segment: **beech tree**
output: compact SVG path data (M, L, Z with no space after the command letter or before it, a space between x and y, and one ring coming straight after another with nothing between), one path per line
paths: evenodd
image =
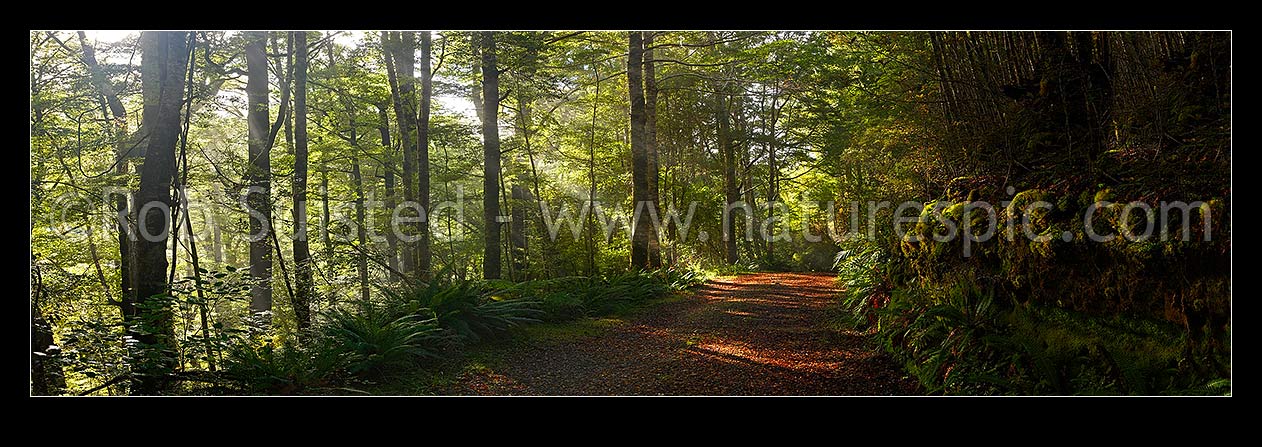
M147 146L136 197L137 206L133 216L137 238L134 243L131 271L133 314L124 316L129 322L129 330L138 342L134 355L140 359L134 366L132 385L137 394L159 394L167 383L167 376L173 369L174 328L168 294L166 248L171 226L171 207L175 204L170 190L176 171L176 145L180 135L180 119L189 49L189 32L143 32L141 36L143 107Z
M500 188L499 178L501 166L500 159L500 146L498 126L499 96L499 71L496 61L496 45L494 32L481 32L480 39L482 86L482 130L484 154L483 175L483 219L485 228L483 272L484 279L497 279L501 277L502 263L501 259L500 214L499 198Z

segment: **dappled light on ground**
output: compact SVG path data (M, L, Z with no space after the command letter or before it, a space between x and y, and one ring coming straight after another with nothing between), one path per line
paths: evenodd
M823 274L762 273L714 279L681 300L660 305L601 335L562 342L537 343L512 353L494 370L482 369L466 373L451 392L460 394L639 395L880 395L916 393L916 387L892 362L858 335L826 329L826 312L837 296L832 276Z

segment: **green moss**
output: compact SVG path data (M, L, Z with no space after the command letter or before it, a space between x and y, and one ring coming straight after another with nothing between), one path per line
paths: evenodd
M1018 217L1022 215L1026 208L1033 203L1041 201L1050 203L1052 199L1052 195L1044 189L1031 189L1017 193L1011 200L1006 210L1007 214L1014 217Z
M969 202L956 202L944 208L942 212L943 216L947 217L957 222L963 217L964 210L967 206Z
M1041 189L1031 189L1016 194L1004 211L1005 217L1013 219L1018 226L1022 225L1024 216L1028 215L1030 223L1036 231L1046 228L1049 222L1049 215L1055 205L1053 194ZM1031 208L1037 202L1045 202L1053 207L1040 206Z
M1052 225L1037 235L1039 240L1033 240L1029 242L1029 247L1032 253L1043 258L1054 258L1058 252L1063 250L1070 245L1072 241L1066 241L1062 239L1063 234L1068 230L1068 226L1062 223L1057 223Z
M1093 203L1096 203L1104 201L1111 201L1115 199L1115 195L1111 188L1104 188L1095 193L1093 199Z

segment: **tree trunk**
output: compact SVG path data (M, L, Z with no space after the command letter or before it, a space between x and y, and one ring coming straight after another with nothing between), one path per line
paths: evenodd
M426 218L420 223L418 243L416 253L416 266L419 277L424 280L429 280L431 273L431 243L428 214L431 210L430 205L429 140L429 125L432 90L431 49L431 32L425 31L421 33L421 49L420 74L422 82L417 126L418 132L416 149L417 159L416 167L417 173L417 200Z
M356 214L358 250L357 273L358 271L360 299L362 303L367 304L370 299L370 292L367 259L367 248L366 221L364 205L365 199L356 135L354 118L350 122L352 145L352 179L356 195Z
M653 230L647 209L641 210L643 206L648 204L649 197L647 173L647 156L645 148L645 101L643 93L642 72L643 50L642 33L631 31L628 35L629 49L627 67L627 73L630 107L630 144L632 156L633 215L634 223L631 245L631 269L643 269L649 267L649 233Z
M64 373L59 362L50 357L60 351L49 347L56 345L51 325L44 319L40 305L43 293L42 275L34 257L32 255L31 302L32 327L31 338L32 345L31 364L31 395L40 396L60 395L66 388Z
M137 225L138 237L131 252L132 256L131 282L134 286L134 313L127 318L128 328L137 342L134 353L132 393L148 395L157 394L165 388L167 376L176 365L170 351L174 348L172 312L168 302L160 297L170 294L166 276L167 262L164 252L169 234L172 200L171 187L176 167L175 147L180 133L180 112L185 71L188 55L186 32L143 32L141 37L142 63L143 118L148 132L146 154L136 195L137 205L133 218Z
M217 367L209 328L209 304L205 296L204 287L199 286L194 289L199 301L197 305L200 318L200 326L206 357L207 364L210 371L216 371ZM194 278L195 284L204 284L201 274L201 270L195 237L195 233L192 229L191 213L186 211L183 217L188 237L189 271L189 276ZM184 176L187 180L188 164L184 162Z
M513 265L513 271L516 275L515 280L521 281L527 279L524 273L528 264L528 240L526 234L526 228L528 221L527 210L532 199L527 191L519 185L515 184L511 188L511 208L510 239L512 246L511 258Z
M718 107L716 111L716 119L718 123L717 136L719 149L724 163L724 174L725 208L740 200L739 192L736 181L736 167L737 161L730 135L730 126L727 94L725 86L718 96ZM735 265L739 260L739 254L735 229L733 213L727 212L723 223L726 260L729 265Z
M293 183L293 194L294 204L293 213L295 236L293 242L293 252L297 288L293 306L300 337L304 335L310 324L311 302L315 291L312 276L312 264L307 233L307 209L308 144L306 91L308 64L306 31L295 31L293 35L295 62L295 82L294 153L295 159Z
M779 187L779 175L776 157L776 146L777 142L776 131L779 112L775 97L772 97L769 124L767 131L768 159L768 221L772 222L769 226L768 233L774 236L766 240L766 257L769 262L774 261L774 255L775 215L774 203L778 201Z
M249 223L250 239L250 274L254 281L251 290L251 312L264 324L269 323L272 303L272 259L268 236L271 216L270 191L270 151L268 146L269 130L268 65L265 47L267 36L265 32L248 32L245 50L248 75L246 90L248 98L248 148L250 165L247 177L251 190L248 194L247 205L252 211Z
M499 181L500 165L500 146L498 128L499 84L499 74L496 61L496 47L493 33L489 31L481 32L482 105L483 109L482 129L484 144L484 164L483 197L485 232L483 270L485 279L497 279L501 278L500 231Z
M210 202L210 214L208 220L211 228L212 248L212 256L217 269L222 268L224 261L224 253L222 235L222 231L219 222L220 219L216 200L212 199Z
M386 63L388 81L390 84L403 155L402 168L403 197L405 202L415 202L415 174L414 170L415 150L413 132L415 124L414 65L412 38L405 39L387 32L382 32L382 42ZM406 236L402 242L403 273L412 273L416 266L415 243L408 241L413 233L411 224L400 225L400 229ZM410 37L411 33L404 33L405 37Z
M517 100L519 109L517 116L517 131L522 135L524 148L530 166L533 191L526 191L526 196L530 197L531 205L522 205L528 208L541 209L542 197L538 164L534 155L531 139L531 104L531 100L525 93L518 93ZM557 258L555 241L545 237L539 241L542 246L540 258L535 262L541 265L544 276L553 276L554 265L549 264L549 260ZM534 213L534 219L540 234L548 234L547 226L542 213ZM528 250L525 254L529 258Z
M87 43L85 32L79 31L78 36L83 52L83 60L90 72L92 85L105 99L110 112L115 130L115 152L116 174L123 176L128 174L128 163L129 141L126 109L117 95L117 89L109 82L108 78L97 62L94 48ZM130 259L129 250L131 243L128 233L128 226L126 217L129 213L127 194L115 194L114 203L117 220L116 224L120 271L120 310L123 315L134 313L130 299Z
M395 48L394 61L403 108L404 116L400 117L400 125L406 125L406 129L401 131L404 135L403 180L405 199L410 202L418 203L417 182L417 170L418 150L416 134L417 128L417 110L415 62L416 35L411 32L400 32L395 35ZM417 272L418 229L416 224L410 222L402 227L408 237L403 241L408 248L408 253L404 260L404 267L407 272Z
M225 240L221 237L223 256L223 261L229 265L236 267L240 266L235 245L231 237ZM228 193L228 189L222 184L218 185L220 195L226 200L231 200L231 197ZM216 207L214 212L218 215L219 214L218 207ZM220 230L222 233L222 228Z
M744 219L742 229L747 235L753 222L760 221L758 214L759 209L753 189L753 180L751 175L750 148L750 142L747 119L745 113L745 97L742 91L733 98L735 116L734 131L736 138L731 142L732 148L736 153L736 172L739 178L737 184L738 194L751 211L748 215L753 219ZM746 246L752 254L756 256L758 245L755 241L746 240Z
M645 128L644 141L647 164L648 189L649 203L660 217L660 204L659 187L660 175L659 171L656 114L658 91L654 61L654 53L652 48L654 41L654 32L647 31L643 33L643 71L645 91ZM649 236L649 268L660 268L662 264L660 244L656 227Z
M381 144L387 156L385 160L394 160L394 153L389 131L390 127L388 115L385 104L378 104L378 128L381 139ZM400 269L398 257L398 238L392 227L387 225L386 237L388 248L388 264L391 270L390 277L394 280L400 279L396 272ZM385 205L392 213L397 205L397 189L395 183L394 165L383 166L385 171L384 178L384 184L386 191Z
M326 164L321 171L321 189L322 223L321 230L322 246L325 252L325 261L327 266L331 266L334 260L334 249L329 231L329 226L331 222L329 202L329 187L328 168ZM336 296L335 292L332 296Z
M52 328L41 315L37 307L33 305L32 324L31 394L35 396L55 396L60 395L65 391L66 383L60 363L47 357L59 351L48 349L55 345Z
M595 261L595 240L594 236L596 231L595 214L595 205L597 189L595 174L595 137L600 89L600 79L598 66L593 66L593 81L595 85L595 90L592 102L591 129L588 152L588 175L589 185L587 235L586 239L587 251L587 275L593 278L596 274Z

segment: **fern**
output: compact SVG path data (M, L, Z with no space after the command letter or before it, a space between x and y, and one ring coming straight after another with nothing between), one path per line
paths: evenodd
M370 374L425 358L435 359L441 357L441 348L447 340L435 318L419 313L405 313L375 305L367 305L358 312L335 310L325 313L325 323L320 327L321 343L332 351L343 353L347 359L349 372L357 374Z
M458 281L449 283L436 282L407 286L400 290L385 290L390 301L412 313L433 315L438 325L452 332L465 341L475 342L502 335L514 327L523 324L539 322L544 313L538 309L540 304L537 300L525 298L496 299L492 296L504 290L468 281Z

